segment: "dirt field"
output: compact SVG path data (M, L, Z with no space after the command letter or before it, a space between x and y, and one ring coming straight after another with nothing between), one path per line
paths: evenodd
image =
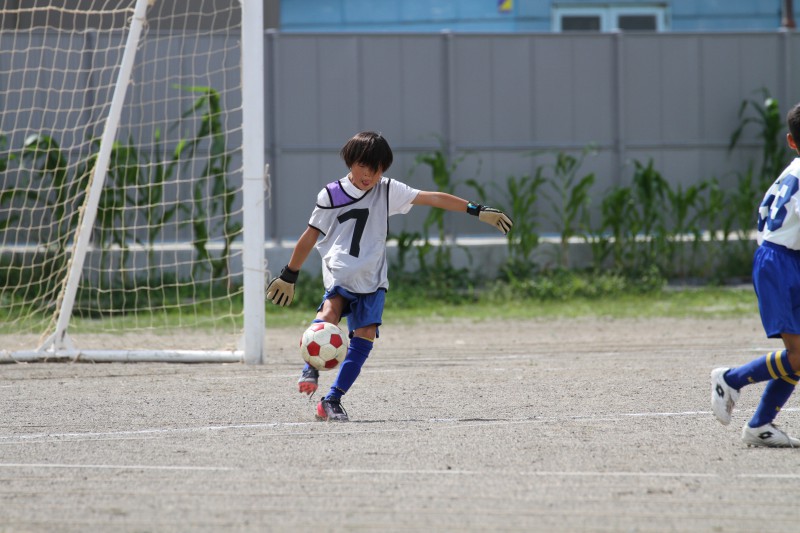
M756 316L747 320L545 320L513 322L438 322L411 327L386 325L363 373L343 402L353 422L340 424L314 422L312 402L295 392L300 359L296 352L299 329L270 330L270 362L264 366L155 364L17 364L0 366L0 532L112 531L141 532L230 531L740 531L797 529L791 510L800 480L800 451L748 449L739 440L741 427L754 409L763 386L746 388L731 426L721 427L710 414L708 375L711 367L744 362L779 345L765 338ZM800 434L800 418L793 398L778 420L792 433ZM325 391L334 376L326 373L320 380Z

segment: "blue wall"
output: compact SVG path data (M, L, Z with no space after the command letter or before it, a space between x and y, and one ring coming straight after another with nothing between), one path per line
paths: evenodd
M538 0L513 0L511 10L503 13L498 7L498 0L281 0L281 30L285 32L438 32L444 30L459 32L551 32L551 11L554 3L561 7L597 5L602 6L665 6L668 31L776 31L780 26L782 0L678 0L658 1L618 0L614 1L588 0L561 0L557 2Z

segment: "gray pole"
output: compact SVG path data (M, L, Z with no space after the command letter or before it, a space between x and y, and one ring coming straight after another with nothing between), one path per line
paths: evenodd
M796 25L794 15L793 4L793 0L782 0L782 12L781 27L787 29L795 29Z

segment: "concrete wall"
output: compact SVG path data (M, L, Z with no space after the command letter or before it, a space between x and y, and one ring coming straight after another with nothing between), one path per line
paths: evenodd
M765 87L781 102L783 111L800 96L800 74L790 66L800 51L798 37L789 33L639 34L558 35L554 34L271 34L267 38L268 136L267 159L273 167L273 200L268 215L268 234L276 239L300 235L313 203L314 192L325 183L348 172L337 156L339 148L356 130L381 130L395 150L395 164L386 174L423 189L435 188L428 168L414 164L416 155L443 147L453 159L464 156L453 178L501 185L508 176L531 173L547 159L530 157L533 150L565 151L576 154L589 144L596 146L597 154L587 159L584 169L598 174L593 193L598 198L610 187L629 182L633 160L653 163L672 184L687 184L714 177L730 185L751 159L759 158L755 127L746 133L743 145L734 153L727 152L730 136L739 123L739 106L744 99L760 98L758 91ZM451 216L453 231L461 235L491 233L491 228ZM398 229L418 230L425 213L398 220ZM461 185L455 192L469 196L472 190ZM554 229L542 220L544 232Z

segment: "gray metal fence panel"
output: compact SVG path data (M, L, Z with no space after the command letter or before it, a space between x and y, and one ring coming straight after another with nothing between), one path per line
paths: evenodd
M487 185L534 171L547 157L530 157L531 151L564 150L576 153L589 144L595 145L599 154L586 160L585 171L598 174L594 194L599 199L607 188L628 182L635 159L646 164L650 159L671 183L690 183L713 177L732 184L735 172L759 155L752 130L737 153L728 153L728 139L738 123L737 111L743 99L760 97L756 91L765 86L787 107L799 77L787 69L799 40L784 34L497 34L352 35L283 35L273 40L277 58L271 72L279 89L273 114L279 117L273 136L274 179L279 192L273 200L273 227L267 232L278 239L300 234L305 225L318 184L345 172L335 153L349 136L360 129L380 129L400 155L389 174L422 188L434 188L427 166L414 165L414 154L442 148L453 158L472 153L456 168L455 180L475 178ZM454 223L451 231L489 233L489 229ZM402 227L419 229L424 210L418 210ZM473 191L461 185L455 192L469 197ZM547 220L542 220L542 231L554 230ZM326 176L321 180L307 176L310 171ZM315 166L305 160L317 156Z

